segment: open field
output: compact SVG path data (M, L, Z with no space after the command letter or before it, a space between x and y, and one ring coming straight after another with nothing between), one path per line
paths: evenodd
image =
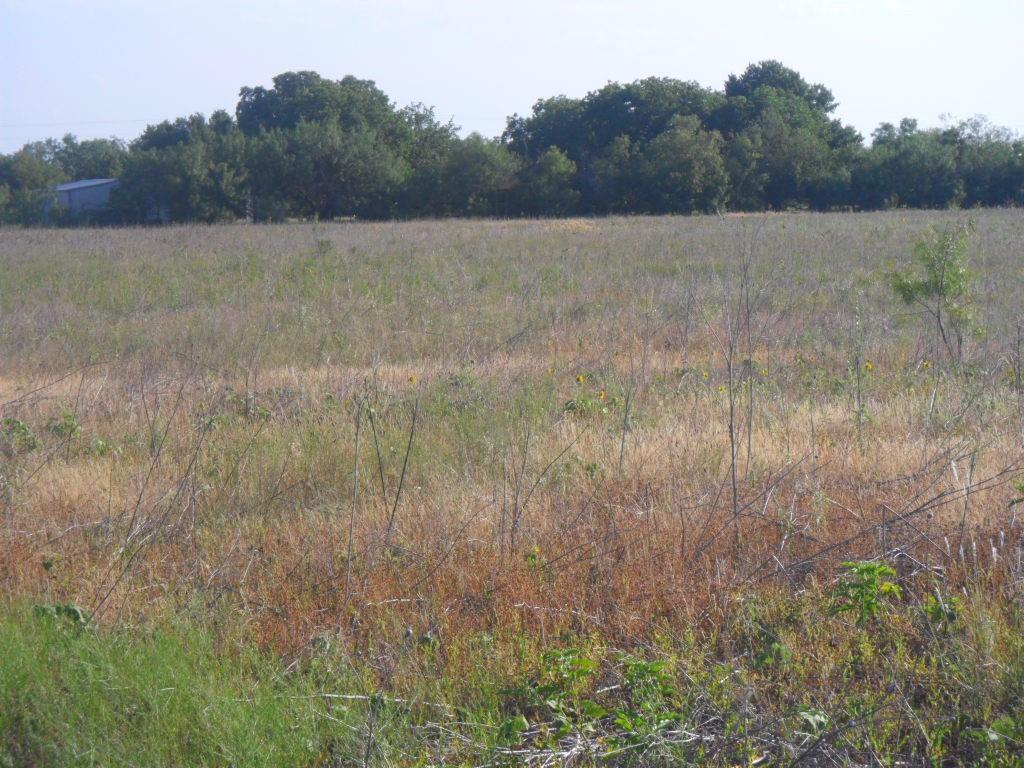
M13 765L892 765L1019 764L1024 748L1024 602L1020 509L1024 423L1021 362L1024 212L846 214L39 231L0 230L0 767ZM975 318L961 349L943 342L926 310L900 302L886 275L911 260L915 241L969 218ZM848 561L888 564L891 574L846 566Z

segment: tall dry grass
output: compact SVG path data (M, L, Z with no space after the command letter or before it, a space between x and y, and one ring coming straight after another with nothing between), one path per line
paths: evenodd
M37 436L39 447L12 446L2 461L2 584L6 594L80 603L109 621L201 604L213 612L238 613L268 645L292 651L327 629L359 643L409 627L446 634L512 628L548 636L583 625L621 639L642 638L665 623L719 620L739 587L828 579L841 560L885 556L962 581L981 568L1018 572L1020 530L1009 504L1022 439L1013 343L1019 316L1021 215L1014 211L980 213L972 253L986 334L970 343L967 374L954 371L933 346L927 327L895 302L883 276L926 228L961 215L912 213L583 221L310 225L0 233L0 399L4 418L19 420ZM734 399L737 486L733 497L728 419L730 393ZM738 335L732 382L721 342L732 332ZM861 361L864 417L856 415L854 360ZM358 457L353 452L357 408L364 428ZM420 412L406 462L414 402Z

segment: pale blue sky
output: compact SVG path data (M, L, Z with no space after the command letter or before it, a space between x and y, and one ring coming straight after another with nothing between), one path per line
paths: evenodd
M942 112L959 119L981 113L997 123L1024 133L1024 2L1020 0L736 0L729 2L570 0L435 0L426 3L409 0L156 0L0 0L0 151L11 151L26 141L59 135L135 137L147 122L221 108L233 111L240 85L266 85L281 71L311 69L336 79L346 74L372 79L400 105L418 100L435 106L440 116L489 136L499 134L509 113L528 112L536 98L558 94L582 95L610 80L627 81L650 75L692 79L716 88L750 62L774 57L833 90L840 103L838 115L867 134L880 122L915 116L924 125L939 125Z

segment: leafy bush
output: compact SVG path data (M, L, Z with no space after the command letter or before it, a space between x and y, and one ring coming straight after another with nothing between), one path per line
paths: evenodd
M964 338L968 332L978 330L974 299L971 291L972 275L968 267L967 251L973 224L967 223L946 229L933 236L916 242L914 253L915 270L907 269L891 274L892 288L906 305L919 305L934 321L935 327L952 362L961 363Z
M894 569L882 563L873 561L846 562L842 565L848 571L834 589L832 610L834 614L850 613L854 615L857 626L862 627L880 615L889 598L898 598L901 594L901 588L889 579L897 574Z
M8 417L0 421L0 436L10 447L15 453L28 453L38 448L39 444L37 437L26 423L16 418Z
M46 424L46 430L53 436L63 439L69 439L81 433L82 427L74 411L64 407L59 414L51 417Z

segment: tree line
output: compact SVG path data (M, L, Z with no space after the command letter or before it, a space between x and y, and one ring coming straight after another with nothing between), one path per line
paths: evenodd
M0 224L75 223L52 204L53 186L66 180L109 177L121 180L108 210L89 219L94 223L143 223L159 209L175 221L282 220L292 218L399 218L469 216L547 216L735 211L974 207L1024 204L1024 139L979 117L942 128L921 129L913 119L879 125L869 141L833 116L837 105L831 90L774 61L764 61L728 78L721 91L694 82L652 77L627 84L611 83L580 98L557 96L537 101L529 115L511 115L502 136L491 139L476 133L460 138L458 127L421 103L399 108L371 81L351 77L331 81L313 72L290 72L275 76L272 87L242 87L234 115L220 109L208 117L198 114L150 125L130 144L117 139L78 140L73 136L30 143L0 159Z

